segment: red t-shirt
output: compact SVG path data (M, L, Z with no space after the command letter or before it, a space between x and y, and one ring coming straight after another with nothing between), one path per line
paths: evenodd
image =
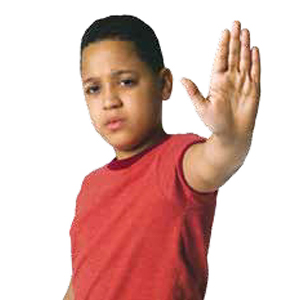
M110 163L92 172L84 178L76 203L75 215L70 230L72 257L72 282L75 300L204 300L208 277L208 268L207 257L216 204L217 190L210 193L200 193L192 189L187 183L183 175L182 162L183 155L189 146L195 143L207 141L206 139L193 133L185 134L169 134L160 142L129 158L118 160L114 158Z

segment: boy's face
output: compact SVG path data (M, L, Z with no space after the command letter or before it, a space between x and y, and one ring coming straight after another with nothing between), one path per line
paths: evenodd
M92 122L96 130L108 143L114 147L118 159L127 158L141 151L154 143L167 133L163 131L161 122L162 108L162 100L167 100L171 94L172 84L172 76L167 68L160 73L167 83L164 88L160 87L157 80L152 73L147 64L140 60L134 49L134 43L127 41L105 40L91 44L84 49L82 55L82 70L81 74L84 92L86 101ZM123 119L120 127L116 129L109 128L106 124L111 117L115 117ZM117 73L117 71L129 70L129 73Z

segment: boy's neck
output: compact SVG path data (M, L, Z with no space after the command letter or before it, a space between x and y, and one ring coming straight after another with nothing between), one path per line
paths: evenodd
M142 145L139 145L134 149L130 152L124 153L116 153L117 160L122 160L133 156L158 143L164 139L165 139L168 134L162 129L154 136L149 136L145 139L147 140L148 138L148 142L142 143ZM150 138L150 143L149 141Z

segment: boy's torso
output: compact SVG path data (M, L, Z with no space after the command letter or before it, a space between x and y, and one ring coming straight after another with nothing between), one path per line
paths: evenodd
M191 195L184 185L182 179L178 177L176 166L181 149L181 143L175 145L172 153L173 140L169 139L148 153L148 157L144 156L129 167L112 171L104 167L87 176L77 200L76 214L70 232L72 247L73 288L77 300L96 299L119 299L122 294L122 300L137 298L137 293L139 299L161 299L172 300L176 297L187 300L205 291L207 271L206 257L209 239L203 239L211 231L203 232L202 228L206 223L208 230L212 223L215 204L214 200L193 207L188 199ZM197 139L191 136L181 141L183 146ZM204 220L203 211L207 212ZM215 193L209 197L215 198Z

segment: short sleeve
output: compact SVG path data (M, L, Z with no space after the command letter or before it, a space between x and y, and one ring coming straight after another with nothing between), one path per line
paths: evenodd
M211 206L209 205L215 206L216 202L216 198L218 193L218 189L212 192L199 192L193 189L187 182L184 176L183 169L183 158L185 153L193 144L206 142L207 138L194 134L188 134L183 136L181 140L177 146L177 150L175 154L174 160L175 170L175 180L177 188L184 196L187 200L187 205L192 207L199 206Z

